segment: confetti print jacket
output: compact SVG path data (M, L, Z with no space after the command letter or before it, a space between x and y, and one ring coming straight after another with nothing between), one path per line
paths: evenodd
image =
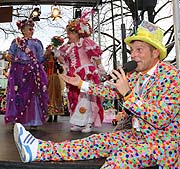
M152 148L152 152L150 152L157 161L161 166L167 166L179 163L180 153L180 97L180 71L174 68L174 67L163 62L160 62L157 67L154 73L150 78L140 97L134 90L136 84L138 79L138 72L133 72L127 75L129 80L129 84L133 92L127 100L123 102L123 108L127 108L131 111L132 115L138 118L140 125L140 129L146 141ZM95 94L105 98L110 99L118 98L119 96L115 89L111 88L108 86L98 86L91 83L88 93L91 94Z

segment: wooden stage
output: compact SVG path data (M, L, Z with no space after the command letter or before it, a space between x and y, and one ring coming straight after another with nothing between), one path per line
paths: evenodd
M0 169L41 169L39 168L46 169L98 169L104 163L105 159L97 159L91 160L81 161L65 162L67 161L59 162L41 162L23 163L21 162L20 157L14 142L12 126L6 125L4 123L4 115L0 115L0 165ZM84 137L94 133L98 133L107 131L111 131L115 128L112 124L104 123L103 124L102 128L95 128L92 132L87 134L79 132L70 132L69 116L58 116L58 122L45 123L43 126L39 127L38 131L33 131L32 134L36 137L45 140L51 140L57 142L58 142L69 139L76 139ZM154 169L158 168L154 167Z

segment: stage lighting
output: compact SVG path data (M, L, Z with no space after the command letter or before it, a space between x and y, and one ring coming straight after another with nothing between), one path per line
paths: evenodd
M39 17L41 13L40 8L36 7L37 8L34 8L30 16L30 19L31 17L33 21L40 21L40 18Z
M81 8L76 8L75 11L75 20L77 18L81 18L81 12L82 12Z
M53 21L61 18L61 12L59 7L55 5L51 7L51 18L53 18Z
M156 7L157 1L158 0L147 0L149 1L145 0L137 0L138 10L142 10L146 11L147 10L148 11L150 9L154 9Z

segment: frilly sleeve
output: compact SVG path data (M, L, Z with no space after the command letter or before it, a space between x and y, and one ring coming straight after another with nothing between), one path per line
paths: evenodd
M59 48L59 56L60 54L63 58L65 56L68 49L68 48L67 44L64 45Z
M91 61L96 60L97 60L101 59L102 51L98 45L91 39L87 37L85 39L84 37L83 46L88 56Z
M66 61L67 57L68 54L67 53L69 48L68 45L69 44L65 44L61 46L58 50L58 59L61 63L66 64L66 63L67 59Z
M14 39L11 43L10 47L8 51L9 55L10 54L13 58L16 53L17 49L16 39Z

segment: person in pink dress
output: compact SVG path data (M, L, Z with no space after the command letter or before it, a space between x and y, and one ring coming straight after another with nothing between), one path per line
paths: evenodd
M60 47L58 52L56 52L59 61L64 64L65 70L68 76L73 76L75 72L84 80L98 84L101 82L101 77L106 73L101 63L101 59L102 51L100 48L90 37L92 33L92 29L86 17L87 13L78 18L74 19L68 22L68 24L66 27L68 42L64 45ZM80 131L86 133L92 131L93 126L97 127L101 127L103 119L103 109L102 105L101 100L98 96L89 96L85 93L82 93L79 88L69 84L66 85L68 94L67 97L68 103L68 107L70 115L71 131Z

